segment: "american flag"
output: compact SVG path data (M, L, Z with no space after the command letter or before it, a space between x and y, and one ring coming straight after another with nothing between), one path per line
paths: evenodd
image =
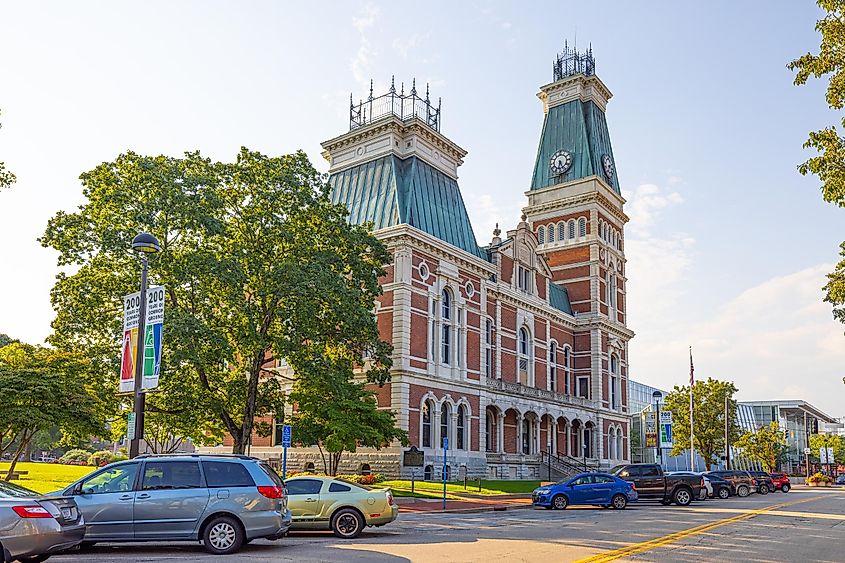
M690 387L694 387L694 367L693 363L692 350L690 345Z

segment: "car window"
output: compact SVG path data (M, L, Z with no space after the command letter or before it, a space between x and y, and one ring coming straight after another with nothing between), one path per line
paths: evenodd
M138 463L133 463L110 467L101 471L82 481L81 490L83 494L88 494L111 493L129 491L133 489L136 475L138 470Z
M595 475L597 476L594 476L594 482L598 484L600 483L603 484L612 483L615 481L611 478L606 476L599 475Z
M348 492L352 490L350 486L335 482L331 482L328 492Z
M586 485L591 484L595 481L593 481L593 476L589 475L585 475L576 479L571 483L576 486L581 485Z
M289 495L319 494L322 485L322 481L315 479L294 479L286 481L286 485Z
M636 466L630 466L618 472L618 476L621 478L632 477L638 477L641 475L640 468Z
M640 468L642 472L642 477L658 477L661 475L660 471L657 466L648 465L646 466L641 466Z
M278 474L272 467L265 462L259 462L258 466L271 480L275 485L280 487L284 487L284 482Z
M207 486L212 488L221 487L248 487L255 486L255 483L248 471L241 463L235 462L213 461L202 461L202 467L205 475Z
M203 487L200 474L198 462L194 461L149 461L145 463L141 489L146 490L177 489L199 488Z
M41 494L31 490L6 481L0 480L0 498L29 498L41 496Z

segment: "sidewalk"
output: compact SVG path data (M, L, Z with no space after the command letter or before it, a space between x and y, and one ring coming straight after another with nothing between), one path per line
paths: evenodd
M520 495L511 494L507 495L475 495L465 494L457 495L450 492L450 496L459 498L446 500L446 510L443 509L443 499L427 498L394 497L400 508L400 512L411 513L468 513L531 508L531 496L526 494Z

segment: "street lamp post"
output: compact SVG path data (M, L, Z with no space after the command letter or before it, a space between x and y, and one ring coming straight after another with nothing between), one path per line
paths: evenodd
M139 253L142 263L142 269L139 302L138 334L136 346L136 355L134 385L134 406L135 422L134 437L130 442L129 457L133 458L140 454L140 443L143 438L144 420L144 408L145 398L142 387L142 383L144 364L143 357L144 351L147 283L148 273L148 261L147 256L160 251L159 241L152 235L148 233L141 233L132 240L132 250Z
M662 392L658 390L653 391L653 396L655 403L655 426L657 431L657 435L655 449L655 459L658 464L662 465L661 439L660 416L659 404L662 397Z

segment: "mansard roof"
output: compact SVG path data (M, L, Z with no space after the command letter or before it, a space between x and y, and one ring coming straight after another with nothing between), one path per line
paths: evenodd
M456 180L417 157L413 156L403 159L392 153L337 172L330 177L332 203L345 205L349 211L349 221L356 224L372 222L374 231L401 224L408 224L483 259L488 259L487 253L479 248Z
M573 316L573 313L567 289L553 282L549 282L549 302L552 307Z

